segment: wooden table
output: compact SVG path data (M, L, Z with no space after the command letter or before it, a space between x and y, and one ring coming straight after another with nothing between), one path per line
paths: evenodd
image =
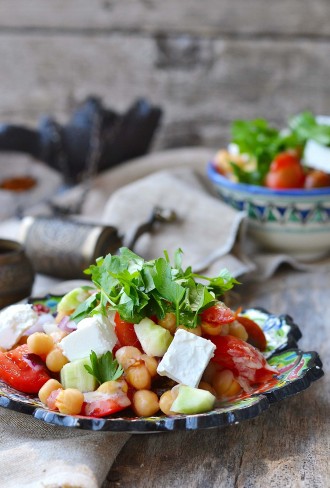
M303 273L285 267L266 283L254 284L244 284L236 288L238 293L234 301L245 306L261 306L273 312L290 314L301 329L303 336L299 343L302 350L315 350L320 354L326 376L312 384L307 390L272 406L257 418L230 427L200 431L165 433L149 435L133 435L122 450L109 473L103 488L126 487L142 488L155 487L219 487L223 488L288 487L324 488L330 486L330 383L329 379L330 357L330 272L318 273Z

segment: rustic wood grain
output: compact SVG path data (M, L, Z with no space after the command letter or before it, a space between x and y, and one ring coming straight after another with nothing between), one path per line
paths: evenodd
M103 488L127 487L184 487L253 488L261 486L272 487L327 488L330 477L329 460L330 450L329 444L330 432L329 417L330 387L329 382L330 360L329 348L330 340L330 304L329 300L330 282L330 273L302 273L286 268L264 284L244 284L240 289L237 301L247 305L262 306L276 313L290 313L299 325L303 333L300 345L303 350L317 350L322 358L326 375L305 391L274 405L257 418L228 428L193 432L180 432L150 435L133 435L120 454L110 472Z
M329 22L330 8L328 0L280 0L275 2L271 0L204 0L200 2L189 0L182 1L170 0L163 2L159 0L75 0L53 0L49 3L42 0L0 0L0 28L51 29L65 30L76 29L84 29L90 32L113 29L154 33L165 32L174 33L183 32L211 36L222 34L233 34L254 35L258 34L330 36L330 26Z
M137 96L145 96L164 108L165 116L153 148L160 148L201 145L217 147L227 142L230 122L237 118L265 117L280 126L293 114L305 109L320 113L330 113L329 79L330 37L330 5L328 0L283 0L275 2L262 0L206 0L202 2L169 0L165 3L158 0L54 0L48 3L41 0L1 0L0 5L0 55L2 63L0 77L0 121L35 124L44 113L51 113L62 121L67 119L71 109L88 94L97 94L116 110L125 110Z
M330 113L330 65L326 60L330 59L330 43L305 41L301 42L286 40L210 40L203 38L155 38L115 33L108 36L92 38L72 35L51 37L38 34L32 36L6 35L1 36L0 55L2 66L0 77L0 122L26 122L36 126L41 114L50 113L63 121L67 119L71 110L78 102L91 93L102 97L107 105L123 111L139 96L146 96L154 103L162 106L164 111L163 125L158 136L158 147L173 147L199 145L218 147L228 138L229 125L232 120L239 118L265 117L280 125L291 115L307 108L317 113Z

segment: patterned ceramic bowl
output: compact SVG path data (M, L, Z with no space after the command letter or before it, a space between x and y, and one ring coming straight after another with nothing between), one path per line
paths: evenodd
M248 234L259 243L265 249L276 252L289 254L300 259L311 260L324 256L330 252L330 187L309 189L285 190L272 190L266 187L235 183L217 172L211 161L207 168L208 177L212 183L219 197L231 206L239 210L246 210L248 217Z

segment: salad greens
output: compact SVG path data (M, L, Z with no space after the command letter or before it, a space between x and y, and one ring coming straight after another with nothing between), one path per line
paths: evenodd
M98 383L102 384L108 381L114 381L121 377L124 371L121 365L119 365L117 360L113 358L113 354L109 351L99 357L98 357L94 351L91 351L90 358L91 366L86 364L84 366L87 371L93 376L94 376Z
M321 144L330 146L330 126L318 123L314 115L309 112L303 112L291 118L288 124L288 129L284 131L279 130L270 126L266 120L262 119L257 119L249 121L237 120L233 122L231 129L232 137L230 141L238 146L240 154L246 154L251 160L255 162L255 166L253 170L246 170L232 161L231 164L232 169L239 182L257 185L262 185L271 163L278 153L291 149L297 150L301 153L308 139L312 139Z
M163 318L167 312L174 312L178 323L192 328L197 326L200 312L215 304L218 298L233 287L237 282L227 270L223 270L217 277L211 278L193 273L192 268L182 269L182 250L178 249L175 254L174 263L172 267L166 250L163 257L150 261L146 261L127 248L123 247L119 251L119 255L108 255L97 260L95 265L91 265L85 272L90 275L98 291L79 306L70 319L78 322L85 317L97 313L106 314L106 309L116 310L122 319L131 323L139 323L143 318L155 315L159 318Z

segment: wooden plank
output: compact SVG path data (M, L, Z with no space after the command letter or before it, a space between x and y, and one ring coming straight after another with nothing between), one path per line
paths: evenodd
M226 33L253 35L258 34L274 34L324 36L330 36L330 25L329 21L330 9L328 0L283 0L279 2L260 0L202 0L204 2L168 0L164 2L157 0L88 0L53 0L49 3L42 0L31 0L27 2L20 0L1 0L0 5L0 26L4 28L44 28L59 29L114 30L114 29L156 33L162 32L175 33L186 32L203 35L216 35Z
M69 112L75 104L89 94L95 94L103 98L106 104L118 110L125 110L137 96L146 96L154 103L163 106L165 113L162 129L158 138L158 147L190 145L204 145L218 146L227 136L229 124L235 118L266 117L280 125L291 115L307 108L317 113L330 113L330 64L330 44L325 42L253 40L209 40L192 38L162 39L156 41L136 35L127 36L115 33L110 36L99 38L72 35L63 37L3 35L0 44L0 56L2 63L0 78L0 121L27 122L36 125L40 116L45 113L55 114L62 121L67 119Z
M304 392L271 406L269 410L257 418L228 428L194 432L178 432L156 435L132 436L118 457L102 488L114 488L119 486L123 488L176 487L188 486L195 487L222 488L267 486L311 488L327 488L330 477L330 470L328 461L330 429L328 419L328 410L330 386L329 381L329 352L330 330L324 318L330 315L330 304L328 297L330 289L329 272L305 274L288 269L278 272L275 277L262 284L246 284L238 289L237 304L262 306L276 313L290 313L303 331L303 339L299 342L303 350L317 350L324 361L326 375Z

